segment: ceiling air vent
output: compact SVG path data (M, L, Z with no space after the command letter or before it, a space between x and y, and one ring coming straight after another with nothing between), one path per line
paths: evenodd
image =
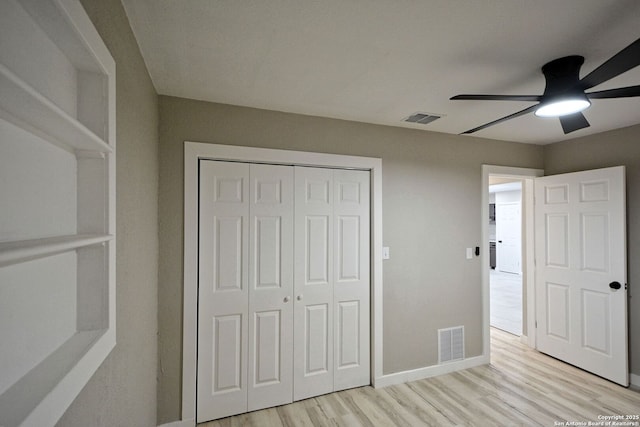
M424 125L433 122L433 121L442 117L441 115L438 115L426 113L415 113L410 116L404 119L403 121L411 123L422 124Z

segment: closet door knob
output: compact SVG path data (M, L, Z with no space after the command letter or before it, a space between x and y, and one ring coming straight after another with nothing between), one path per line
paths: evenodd
M297 301L301 301L302 299L302 295L298 295L297 297Z
M285 303L289 302L290 298L291 297L287 296L286 297L285 296L283 300Z

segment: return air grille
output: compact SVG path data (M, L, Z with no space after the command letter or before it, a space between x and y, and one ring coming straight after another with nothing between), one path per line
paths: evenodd
M442 117L443 116L425 113L414 113L414 114L404 119L403 121L411 123L423 124L427 124L432 122Z
M438 329L439 363L454 361L464 359L464 327L462 326L444 329Z

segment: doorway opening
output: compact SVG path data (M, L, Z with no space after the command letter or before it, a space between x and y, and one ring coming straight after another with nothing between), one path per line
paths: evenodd
M534 231L533 224L534 220L533 199L534 178L544 176L544 170L537 169L484 165L482 165L482 209L481 213L483 246L488 249L481 251L483 298L483 355L490 358L491 350L490 344L491 304L491 295L490 278L492 270L490 228L490 194L489 187L491 177L499 177L505 181L516 182L520 184L521 193L520 210L521 225L520 232L521 236L520 253L515 258L520 260L519 270L522 283L520 301L522 312L519 316L521 320L521 341L531 347L535 347L535 341L534 278ZM496 269L498 259L496 249ZM510 267L501 267L505 270Z
M490 287L490 326L518 336L522 335L523 312L522 245L523 241L522 236L522 179L493 175L489 175L489 229L490 275L489 279Z

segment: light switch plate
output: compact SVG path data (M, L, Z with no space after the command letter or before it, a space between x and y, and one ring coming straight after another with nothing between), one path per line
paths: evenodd
M383 259L385 260L390 259L390 252L389 247L383 247Z
M468 259L472 259L473 257L473 253L472 248L466 248L466 258Z

